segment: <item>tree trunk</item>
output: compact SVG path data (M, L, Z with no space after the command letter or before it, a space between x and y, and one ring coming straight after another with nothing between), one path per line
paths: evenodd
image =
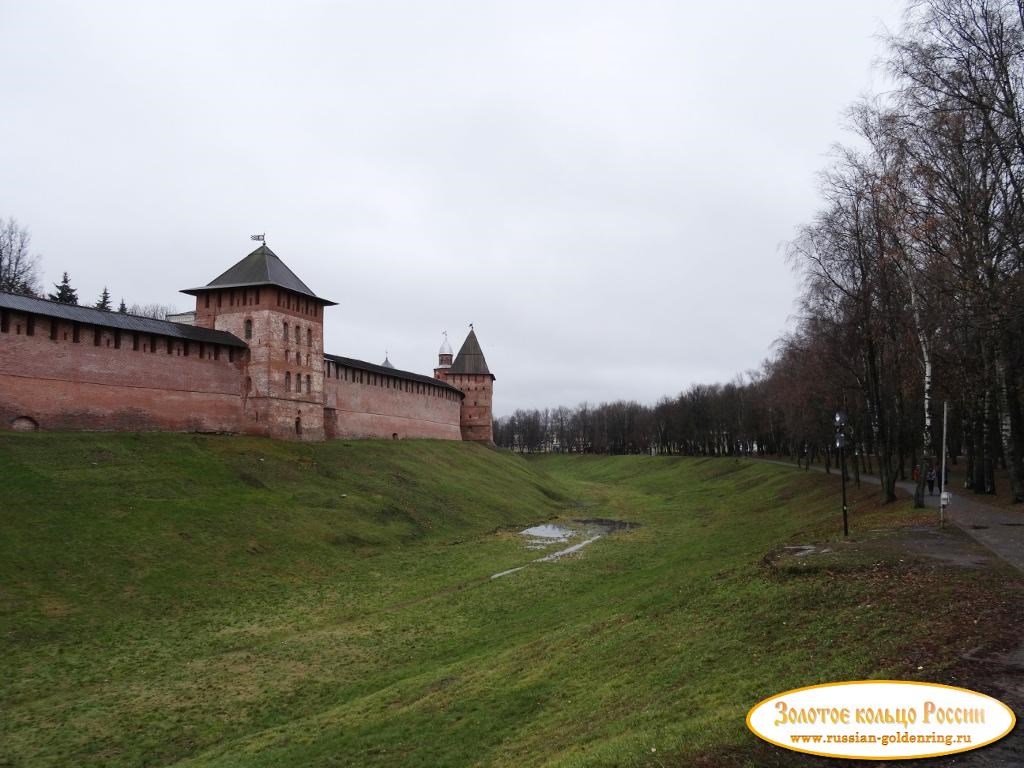
M994 419L995 415L992 405L992 396L990 388L986 387L983 399L982 424L982 482L974 491L986 494L994 494L996 490L994 478L995 458L993 449L995 441Z
M996 354L995 366L997 379L996 383L999 403L1000 423L1000 437L1010 485L1011 496L1013 503L1024 502L1024 467L1019 444L1021 416L1017 391L1006 366L1004 353L1001 348Z
M889 502L896 501L895 486L896 479L893 464L893 443L886 417L875 341L869 334L866 340L867 393L867 408L870 420L873 441L877 449L878 470L884 501Z

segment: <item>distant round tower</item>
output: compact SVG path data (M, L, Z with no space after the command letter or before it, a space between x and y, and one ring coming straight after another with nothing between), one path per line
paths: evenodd
M447 337L447 332L445 331L443 335L443 341L439 351L438 369L446 369L451 367L453 360L453 353Z
M452 360L451 350L446 338L441 348L438 367L434 376L463 391L464 397L461 406L460 423L463 440L493 443L492 418L492 404L494 375L490 372L472 325L470 331L457 356Z

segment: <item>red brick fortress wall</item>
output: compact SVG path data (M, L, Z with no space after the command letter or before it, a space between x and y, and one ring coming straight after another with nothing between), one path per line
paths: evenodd
M50 430L146 430L224 432L243 432L242 415L242 368L245 351L166 337L122 332L81 324L59 321L11 312L0 336L0 428L34 426Z
M489 374L469 374L445 373L444 380L464 393L464 398L462 402L460 419L462 440L493 443L493 419L492 415L493 379Z
M462 439L460 428L461 396L449 388L351 368L328 362L324 387L325 432L328 438L389 438L395 435L401 439L409 438Z

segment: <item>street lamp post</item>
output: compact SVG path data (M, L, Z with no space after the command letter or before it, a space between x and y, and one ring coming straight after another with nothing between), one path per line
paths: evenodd
M846 413L843 409L839 409L835 415L836 443L839 453L842 493L842 502L843 524L844 537L848 537L848 513L846 487L845 449L846 439L845 429L847 421Z

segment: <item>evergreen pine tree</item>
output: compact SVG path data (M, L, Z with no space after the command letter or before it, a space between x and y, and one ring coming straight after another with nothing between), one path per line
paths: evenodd
M106 286L104 286L101 296L94 306L98 309L107 311L111 311L111 304L109 292Z
M127 314L127 308L123 298L122 298L119 305L118 312L122 314Z
M48 298L53 301L66 304L77 305L78 303L77 291L71 287L68 273L64 271L61 283L55 284L56 292L48 294Z

